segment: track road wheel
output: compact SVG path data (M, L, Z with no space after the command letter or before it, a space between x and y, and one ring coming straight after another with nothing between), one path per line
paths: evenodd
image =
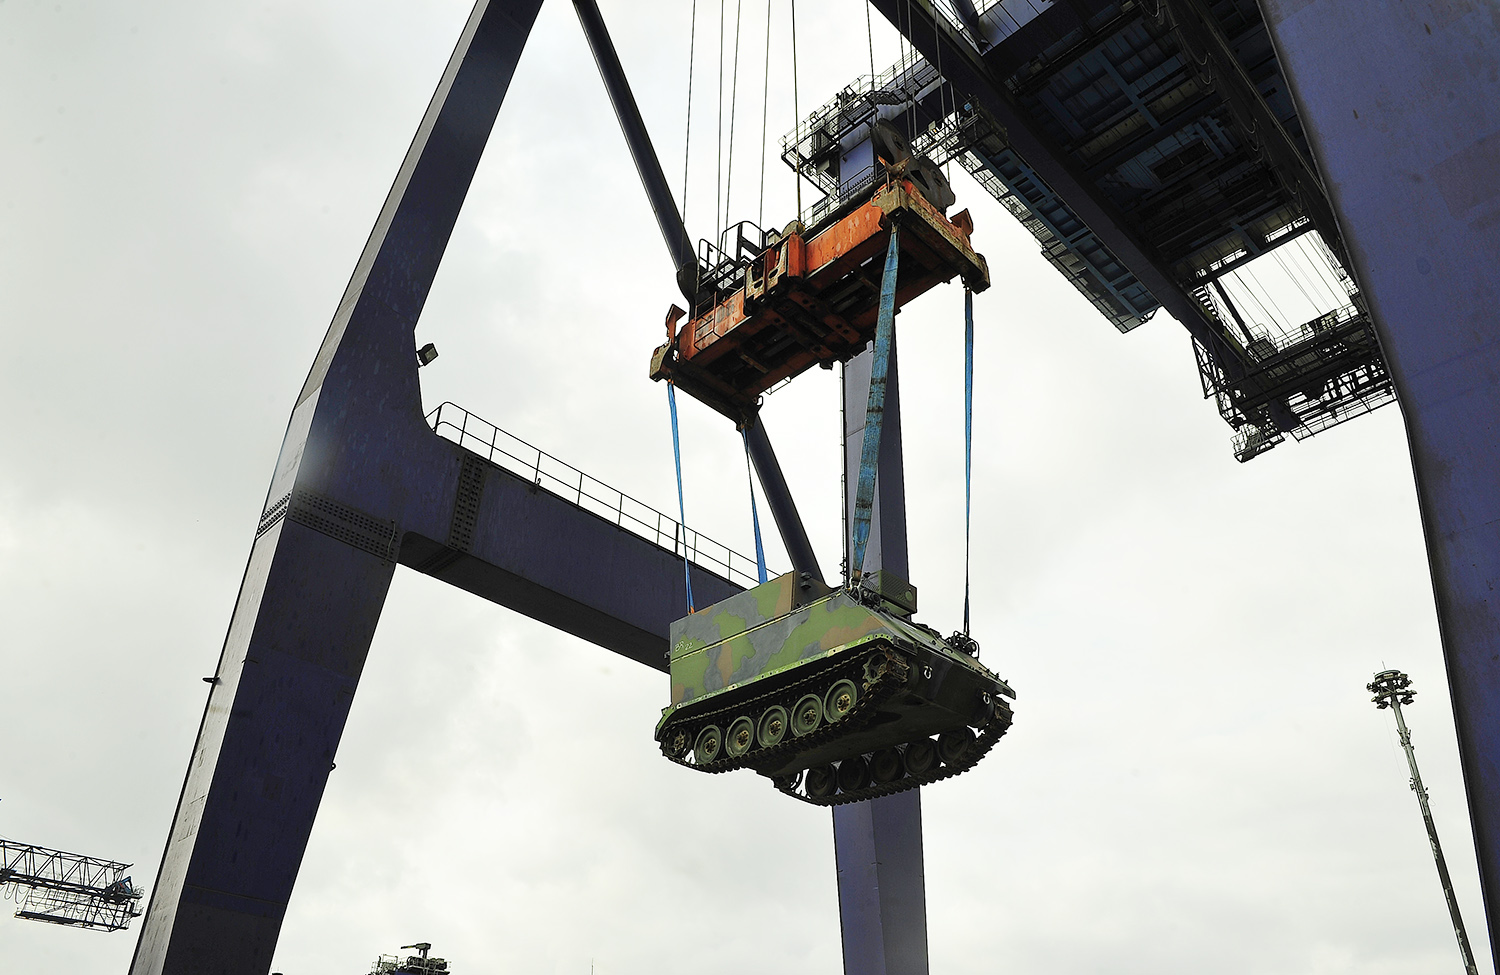
M823 720L823 705L821 700L818 696L809 694L802 697L797 703L793 710L791 718L791 730L795 736L800 737L810 734L818 729Z
M822 765L808 769L805 778L805 786L808 796L814 798L825 798L833 795L837 788L837 779L835 771L832 766Z
M721 731L716 725L709 725L702 729L697 736L694 747L694 754L695 764L704 765L711 763L718 757L722 742Z
M749 717L739 716L731 723L725 737L725 751L730 758L739 758L748 753L755 742L755 724Z
M692 741L686 730L679 728L670 734L663 744L664 751L673 758L683 758L691 746Z
M773 705L762 714L758 724L756 737L760 746L764 748L772 747L780 743L785 737L790 724L790 717L786 709L779 705Z
M858 699L858 689L852 681L844 679L836 682L825 695L824 702L824 710L827 720L831 723L836 722L852 711Z
M847 793L855 792L866 788L870 783L870 767L863 756L855 756L842 761L838 770L837 780L840 790Z
M871 777L877 783L885 784L898 780L904 775L904 769L900 752L894 748L884 748L877 751L871 756L869 764Z
M938 749L939 755L946 764L958 764L967 760L974 746L975 735L967 726L950 731L945 732L938 737Z
M938 767L939 761L937 749L933 741L928 738L922 738L909 743L906 747L904 757L905 766L912 775L925 775Z

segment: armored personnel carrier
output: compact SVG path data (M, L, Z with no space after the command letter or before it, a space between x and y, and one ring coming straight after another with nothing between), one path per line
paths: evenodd
M1011 687L977 661L977 645L959 634L947 639L915 620L916 590L889 572L874 572L854 588L832 590L808 577L786 574L675 622L671 628L671 701L655 731L664 754L675 762L710 774L748 767L770 778L779 790L811 804L834 805L897 793L960 773L975 765L1011 725Z

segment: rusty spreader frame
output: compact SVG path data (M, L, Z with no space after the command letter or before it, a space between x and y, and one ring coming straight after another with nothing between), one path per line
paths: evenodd
M795 223L746 264L737 289L702 302L686 326L676 328L684 312L674 305L667 319L668 341L652 354L651 379L668 379L693 396L744 426L755 416L760 394L816 365L829 368L858 354L874 336L880 285L879 261L892 223L900 227L901 268L896 295L896 307L959 275L973 292L989 287L988 264L969 244L973 226L967 209L949 219L929 203L910 179L896 177L877 187L868 199L809 236Z

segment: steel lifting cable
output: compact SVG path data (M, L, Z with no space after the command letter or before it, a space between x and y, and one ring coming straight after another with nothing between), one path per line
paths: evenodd
M724 146L723 131L723 104L725 7L725 0L720 0L718 68L718 86L716 136L716 191L715 214L715 246L722 245L722 226L720 222L723 209L722 193L724 168L723 163Z
M902 78L907 93L911 92L911 78L909 72L916 59L914 46L909 41L908 35L912 29L912 18L909 0L902 5L907 15L904 29L899 22L899 12L897 28L901 38L901 69L898 76ZM907 125L907 136L909 144L916 141L915 101L913 97L910 101L910 108L905 114Z
M687 102L684 147L684 165L682 207L682 220L685 228L687 223L688 209L688 185L690 150L691 122L696 32L696 6L697 0L693 0L690 27L690 52L688 72Z
M936 61L938 83L940 124L946 124L951 114L955 119L955 133L958 125L956 117L958 113L957 94L947 83L943 72L942 57L943 40L940 24L936 10L934 10L934 26ZM945 178L951 179L952 171L951 163L952 155L944 153L948 156L943 161ZM934 152L944 149L943 143L934 145ZM951 113L948 107L951 103Z
M1297 277L1292 268L1280 253L1279 248L1272 251L1271 254L1284 276L1290 279L1300 293L1316 313L1316 302L1311 296L1303 285L1302 281Z
M1338 285L1337 274L1316 249L1313 241L1305 234L1294 242L1308 269L1309 276L1315 280L1318 286L1332 298L1334 308L1339 308L1347 303L1347 296Z
M881 286L877 323L871 366L871 375L854 509L848 578L852 585L861 574L870 534L891 348L893 341L895 294L899 255L899 229L894 224L891 229Z
M689 550L686 525L678 417L675 396L675 385L668 379L667 387L671 424L677 487L679 499L679 513L682 532L685 590L689 615L696 611L691 587Z
M1309 268L1309 273L1316 281L1318 285L1332 297L1335 309L1347 305L1348 297L1339 285L1337 274L1322 253L1317 250L1315 242L1305 235L1298 238L1294 243Z
M1319 287L1316 270L1307 259L1304 250L1299 246L1294 246L1293 250L1285 260L1285 264L1293 276L1300 275L1300 280L1306 282L1307 288L1303 293L1314 306L1315 310L1323 294ZM1299 242L1293 241L1294 245ZM1315 293L1318 297L1314 298Z
M1258 278L1251 267L1247 264L1243 272L1248 287L1252 284L1262 292L1266 299L1269 307L1274 312L1274 316L1268 315L1276 324L1279 331L1285 331L1288 327L1286 323L1287 318L1279 307L1270 291Z
M768 111L769 75L769 61L771 45L771 24L772 0L767 0L766 9L766 35L763 92L763 106L758 203L758 226L764 233L764 196Z
M728 160L725 179L724 224L726 231L730 225L730 213L732 206L732 190L733 150L736 125L738 64L741 32L741 16L743 0L736 0L736 26L731 81L731 98L729 132Z
M1247 281L1243 280L1236 274L1233 279L1234 283L1244 291L1245 301L1245 310L1252 311L1249 305L1253 303L1259 315L1261 328L1265 328L1265 322L1274 320L1263 304L1250 288ZM1228 279L1228 275L1218 280L1222 281Z
M751 466L751 457L748 439L748 428L741 428L742 438L745 449L747 468L747 476L749 480L749 491L756 556L758 577L760 583L768 582L768 573L766 565L762 535L759 522L755 494L754 478Z
M870 2L867 0L864 5L867 25L867 43L869 58L871 85L870 89L872 93L876 90L876 77L875 64L873 54L873 36L870 9Z
M800 142L801 136L800 126L801 122L798 86L798 67L796 21L796 0L790 0L790 11L792 51L792 66L794 105L794 153L797 163L794 167L797 209L797 222L801 224L803 215L801 181L802 183Z

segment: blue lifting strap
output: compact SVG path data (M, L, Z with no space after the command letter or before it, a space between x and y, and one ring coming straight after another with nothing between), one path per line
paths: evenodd
M683 488L679 429L674 384L668 380L667 386L671 423L677 486L679 498L679 511L682 534L685 588L689 615L694 612L694 602L691 588L689 552L685 519L685 506Z
M893 333L896 283L899 251L898 228L892 224L882 279L871 369L871 376L854 510L848 576L851 585L861 576L870 534L890 355Z
M966 636L970 635L970 550L971 528L973 396L974 327L973 320L973 294L966 286L965 291L965 353L964 376L965 398L965 545L963 631Z
M764 553L762 537L755 498L754 476L751 467L750 449L748 442L748 428L741 428L742 436L745 446L752 518L759 583L764 583L768 581L768 575Z

